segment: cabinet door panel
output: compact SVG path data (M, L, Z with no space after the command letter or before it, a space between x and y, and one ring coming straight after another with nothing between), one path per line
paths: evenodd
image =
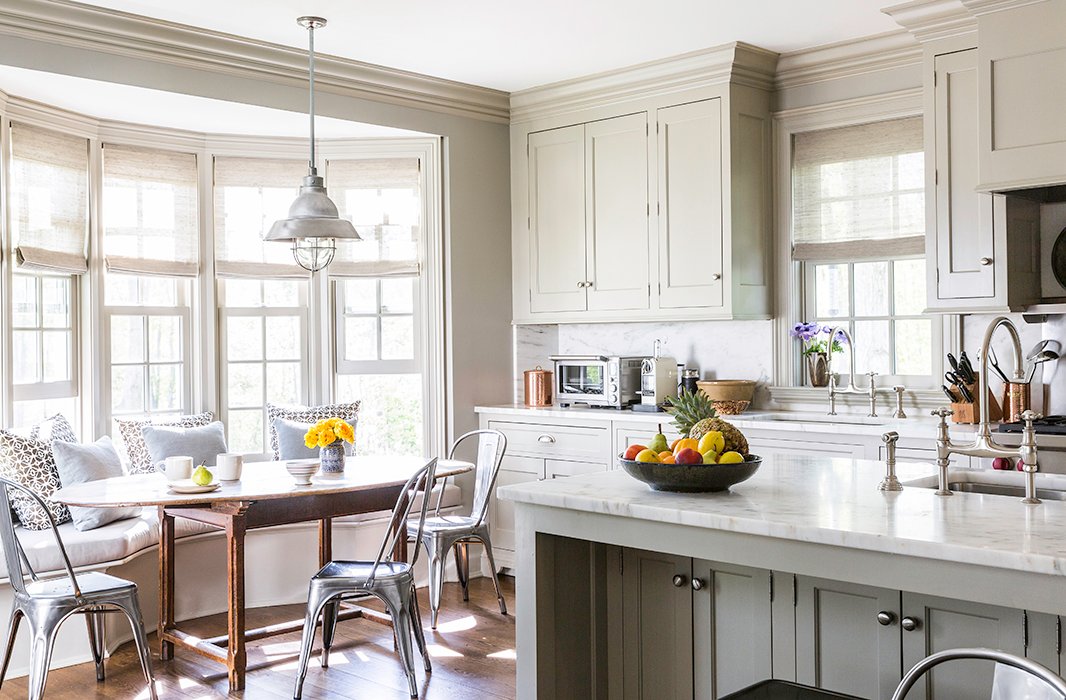
M528 138L529 225L530 243L530 307L532 312L580 311L587 307L584 283L586 277L585 258L584 125L575 126L530 134Z
M817 445L817 453L822 456L835 456L865 458L865 446L860 443L853 444L829 442L825 440L841 436L804 434L805 440L786 439L760 434L754 431L746 431L745 434L749 442L749 452L762 456L777 454L792 455L809 451L812 444Z
M978 155L979 139L976 106L978 100L977 49L935 56L934 67L936 78L934 91L935 157L936 179L935 183L937 299L985 298L995 296L995 264L981 265L983 257L995 261L991 195L975 192L979 179Z
M704 584L700 591L693 590L694 689L696 698L719 698L772 676L772 661L770 571L712 562L697 559L693 561L693 577L701 580Z
M979 647L998 649L1021 656L1025 655L1024 642L1024 612L1019 610L923 595L903 593L903 614L920 622L918 629L902 632L904 666L908 669L929 654L954 648ZM983 661L953 661L938 667L931 672L913 689L908 698L932 700L950 700L954 698L981 698L990 696L995 664Z
M649 243L647 114L642 113L590 123L585 126L586 267L588 271L587 306L589 311L644 309L649 308Z
M709 100L657 110L658 130L659 272L659 304L660 308L722 307L724 303L724 280L729 273L729 267L723 260L723 175L721 99Z
M623 635L623 699L628 700L691 700L693 696L692 673L692 592L688 581L692 561L686 557L628 549L623 552L622 596L624 608ZM685 577L684 586L674 586L673 577L679 574Z
M607 471L608 465L602 462L582 462L545 459L544 476L545 479L553 479Z
M801 683L873 700L890 697L901 676L901 657L899 617L900 595L898 591L797 576L796 642L797 646L797 680ZM896 620L892 625L881 625L876 617L881 610L892 614Z
M490 523L492 540L494 548L515 551L515 518L513 502L493 497L491 501ZM497 479L496 488L535 481L541 478L545 460L535 458L510 455L504 455Z

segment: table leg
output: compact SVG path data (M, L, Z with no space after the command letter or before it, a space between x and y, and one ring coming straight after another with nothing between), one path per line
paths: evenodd
M162 505L159 509L160 542L159 549L159 612L158 631L160 655L161 660L173 659L174 647L173 643L164 640L163 632L175 625L174 598L175 556L175 518L167 513Z
M332 560L332 520L329 518L324 518L319 521L319 567L323 567Z
M229 687L231 692L244 689L247 662L245 632L245 586L244 549L246 529L245 510L241 509L230 516L226 529L227 545L228 599L228 643L227 664L229 668Z

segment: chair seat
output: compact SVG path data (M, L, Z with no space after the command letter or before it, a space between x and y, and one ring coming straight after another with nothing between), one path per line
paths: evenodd
M350 581L355 585L360 585L370 578L372 572L376 581L384 582L392 581L406 577L413 579L413 573L410 565L403 562L381 562L374 570L374 562L366 561L332 561L327 564L313 577L311 581L321 581L325 583L342 579Z
M468 532L477 528L477 520L470 516L460 516L450 515L446 516L427 517L423 529L425 533L445 533ZM418 521L407 521L407 531L409 536L415 536L418 531Z
M136 589L136 584L121 578L98 572L86 572L76 574L79 587L83 595L87 596L103 593L113 593L121 591ZM27 594L32 598L43 598L54 599L75 596L72 584L68 577L59 578L27 582L26 587Z

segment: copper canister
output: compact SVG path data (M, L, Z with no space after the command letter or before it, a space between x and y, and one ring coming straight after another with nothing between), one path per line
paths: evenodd
M532 407L544 407L552 405L552 372L538 366L534 369L524 371L524 383L525 405Z
M1030 408L1030 383L1010 382L1005 387L1006 391L1005 410L1004 421L1014 423L1021 422L1021 414Z

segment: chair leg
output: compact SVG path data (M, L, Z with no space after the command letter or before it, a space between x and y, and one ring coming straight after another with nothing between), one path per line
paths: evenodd
M150 700L157 700L157 694L151 664L150 650L144 626L142 614L136 592L134 592L118 606L125 615L130 623L139 660L144 678L148 688ZM102 626L102 615L95 616L100 619Z
M428 673L432 672L432 666L426 643L417 593L417 589L412 585L411 597L412 623L416 643L423 659L425 671Z
M301 642L300 654L293 696L294 700L302 699L302 690L308 666L315 634L316 623L328 600L319 600L319 595L312 586L309 595Z
M97 681L101 682L105 679L104 656L105 641L104 640L104 630L102 614L96 612L91 608L84 613L89 639L91 652L94 660L96 672Z
M43 620L40 628L35 630L31 643L31 658L28 689L28 700L44 700L47 677L53 646L54 635L58 626L58 620Z
M0 688L2 686L14 647L19 626L23 616L22 612L13 604L10 616L8 631L8 637L3 660L2 665L0 665Z
M457 575L462 588L464 602L469 602L469 551L467 543L461 541L455 543L453 546L456 563Z
M441 599L444 574L444 556L447 552L441 552L439 547L435 544L431 549L431 558L429 564L429 589L431 620L431 628L436 630Z
M322 628L322 644L323 646L320 663L322 668L328 668L329 653L334 641L336 628L340 605L340 599L338 598L325 604L323 611Z
M410 697L415 698L419 695L414 672L414 666L412 642L412 621L410 615L410 601L404 599L410 596L401 591L395 600L392 596L383 597L392 617L395 636L398 643L398 652L408 678Z
M505 600L501 590L497 572L497 568L494 561L492 546L490 539L486 536L480 538L484 546L485 552L489 560L490 570L498 600L500 613L506 615L507 609Z

